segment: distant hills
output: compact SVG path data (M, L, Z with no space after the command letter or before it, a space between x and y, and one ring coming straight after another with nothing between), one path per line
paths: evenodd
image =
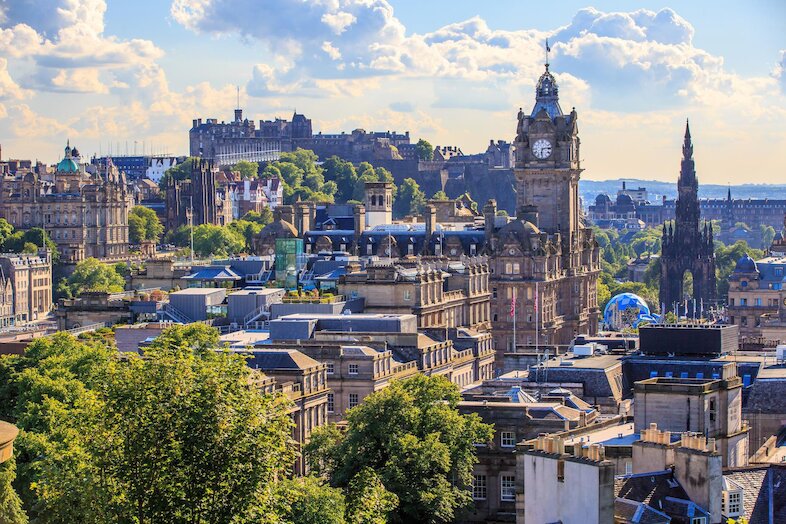
M677 197L677 187L676 182L665 182L652 180L630 179L615 179L602 181L580 180L579 190L585 206L592 205L598 194L605 193L614 199L618 190L622 188L623 180L628 189L647 188L650 202L655 203L660 201L664 194L669 200ZM773 199L786 199L786 184L744 184L740 185L730 185L733 199L743 198L760 199L768 198ZM729 186L717 184L703 184L699 183L699 198L725 198Z

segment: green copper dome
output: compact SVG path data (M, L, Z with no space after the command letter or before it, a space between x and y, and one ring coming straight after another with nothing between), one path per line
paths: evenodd
M64 158L58 163L56 168L57 172L71 172L75 173L79 171L79 167L77 163L73 158L72 150L70 146L70 141L68 141L65 150Z
M65 158L57 164L57 172L78 172L79 169L77 163L73 159L69 158Z

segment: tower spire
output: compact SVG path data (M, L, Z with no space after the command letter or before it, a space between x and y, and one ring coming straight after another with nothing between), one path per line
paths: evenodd
M683 151L683 159L688 160L692 158L693 150L692 142L690 132L689 126L689 122L686 118L686 125L684 138Z

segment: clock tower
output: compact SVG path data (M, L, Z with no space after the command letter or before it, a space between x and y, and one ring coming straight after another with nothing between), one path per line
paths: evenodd
M519 110L516 143L516 159L514 171L517 185L517 213L526 206L536 206L539 214L538 228L551 234L559 232L567 239L575 239L580 228L578 185L581 171L579 159L579 144L577 114L574 108L569 115L563 114L559 101L559 88L547 62L544 72L537 82L535 104L529 115Z
M491 201L483 208L486 215L486 243L483 253L489 256L490 266L492 329L497 355L497 367L506 369L507 355L518 353L536 354L540 358L551 357L571 342L577 334L597 334L599 317L597 286L600 269L600 251L591 229L581 223L578 190L580 174L577 116L575 109L566 115L560 108L557 83L546 62L544 72L538 80L534 106L529 114L519 109L515 142L516 156L514 171L517 187L517 210L515 219L506 221L501 227L495 227L496 202Z

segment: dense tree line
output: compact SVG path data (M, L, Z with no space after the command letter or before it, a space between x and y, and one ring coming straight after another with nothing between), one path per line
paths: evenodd
M393 384L351 410L345 433L330 425L315 433L308 450L314 473L304 478L289 478L296 455L289 400L281 394L263 394L256 385L259 377L237 353L220 350L217 331L202 324L168 327L145 351L144 355L118 353L110 333L94 333L77 338L63 332L35 340L22 355L0 356L0 418L15 423L21 430L15 446L17 460L0 466L0 522L56 524L153 523L321 523L450 522L471 506L470 475L475 459L474 444L489 441L492 430L475 416L462 416L457 411L458 388L443 378L418 377Z

